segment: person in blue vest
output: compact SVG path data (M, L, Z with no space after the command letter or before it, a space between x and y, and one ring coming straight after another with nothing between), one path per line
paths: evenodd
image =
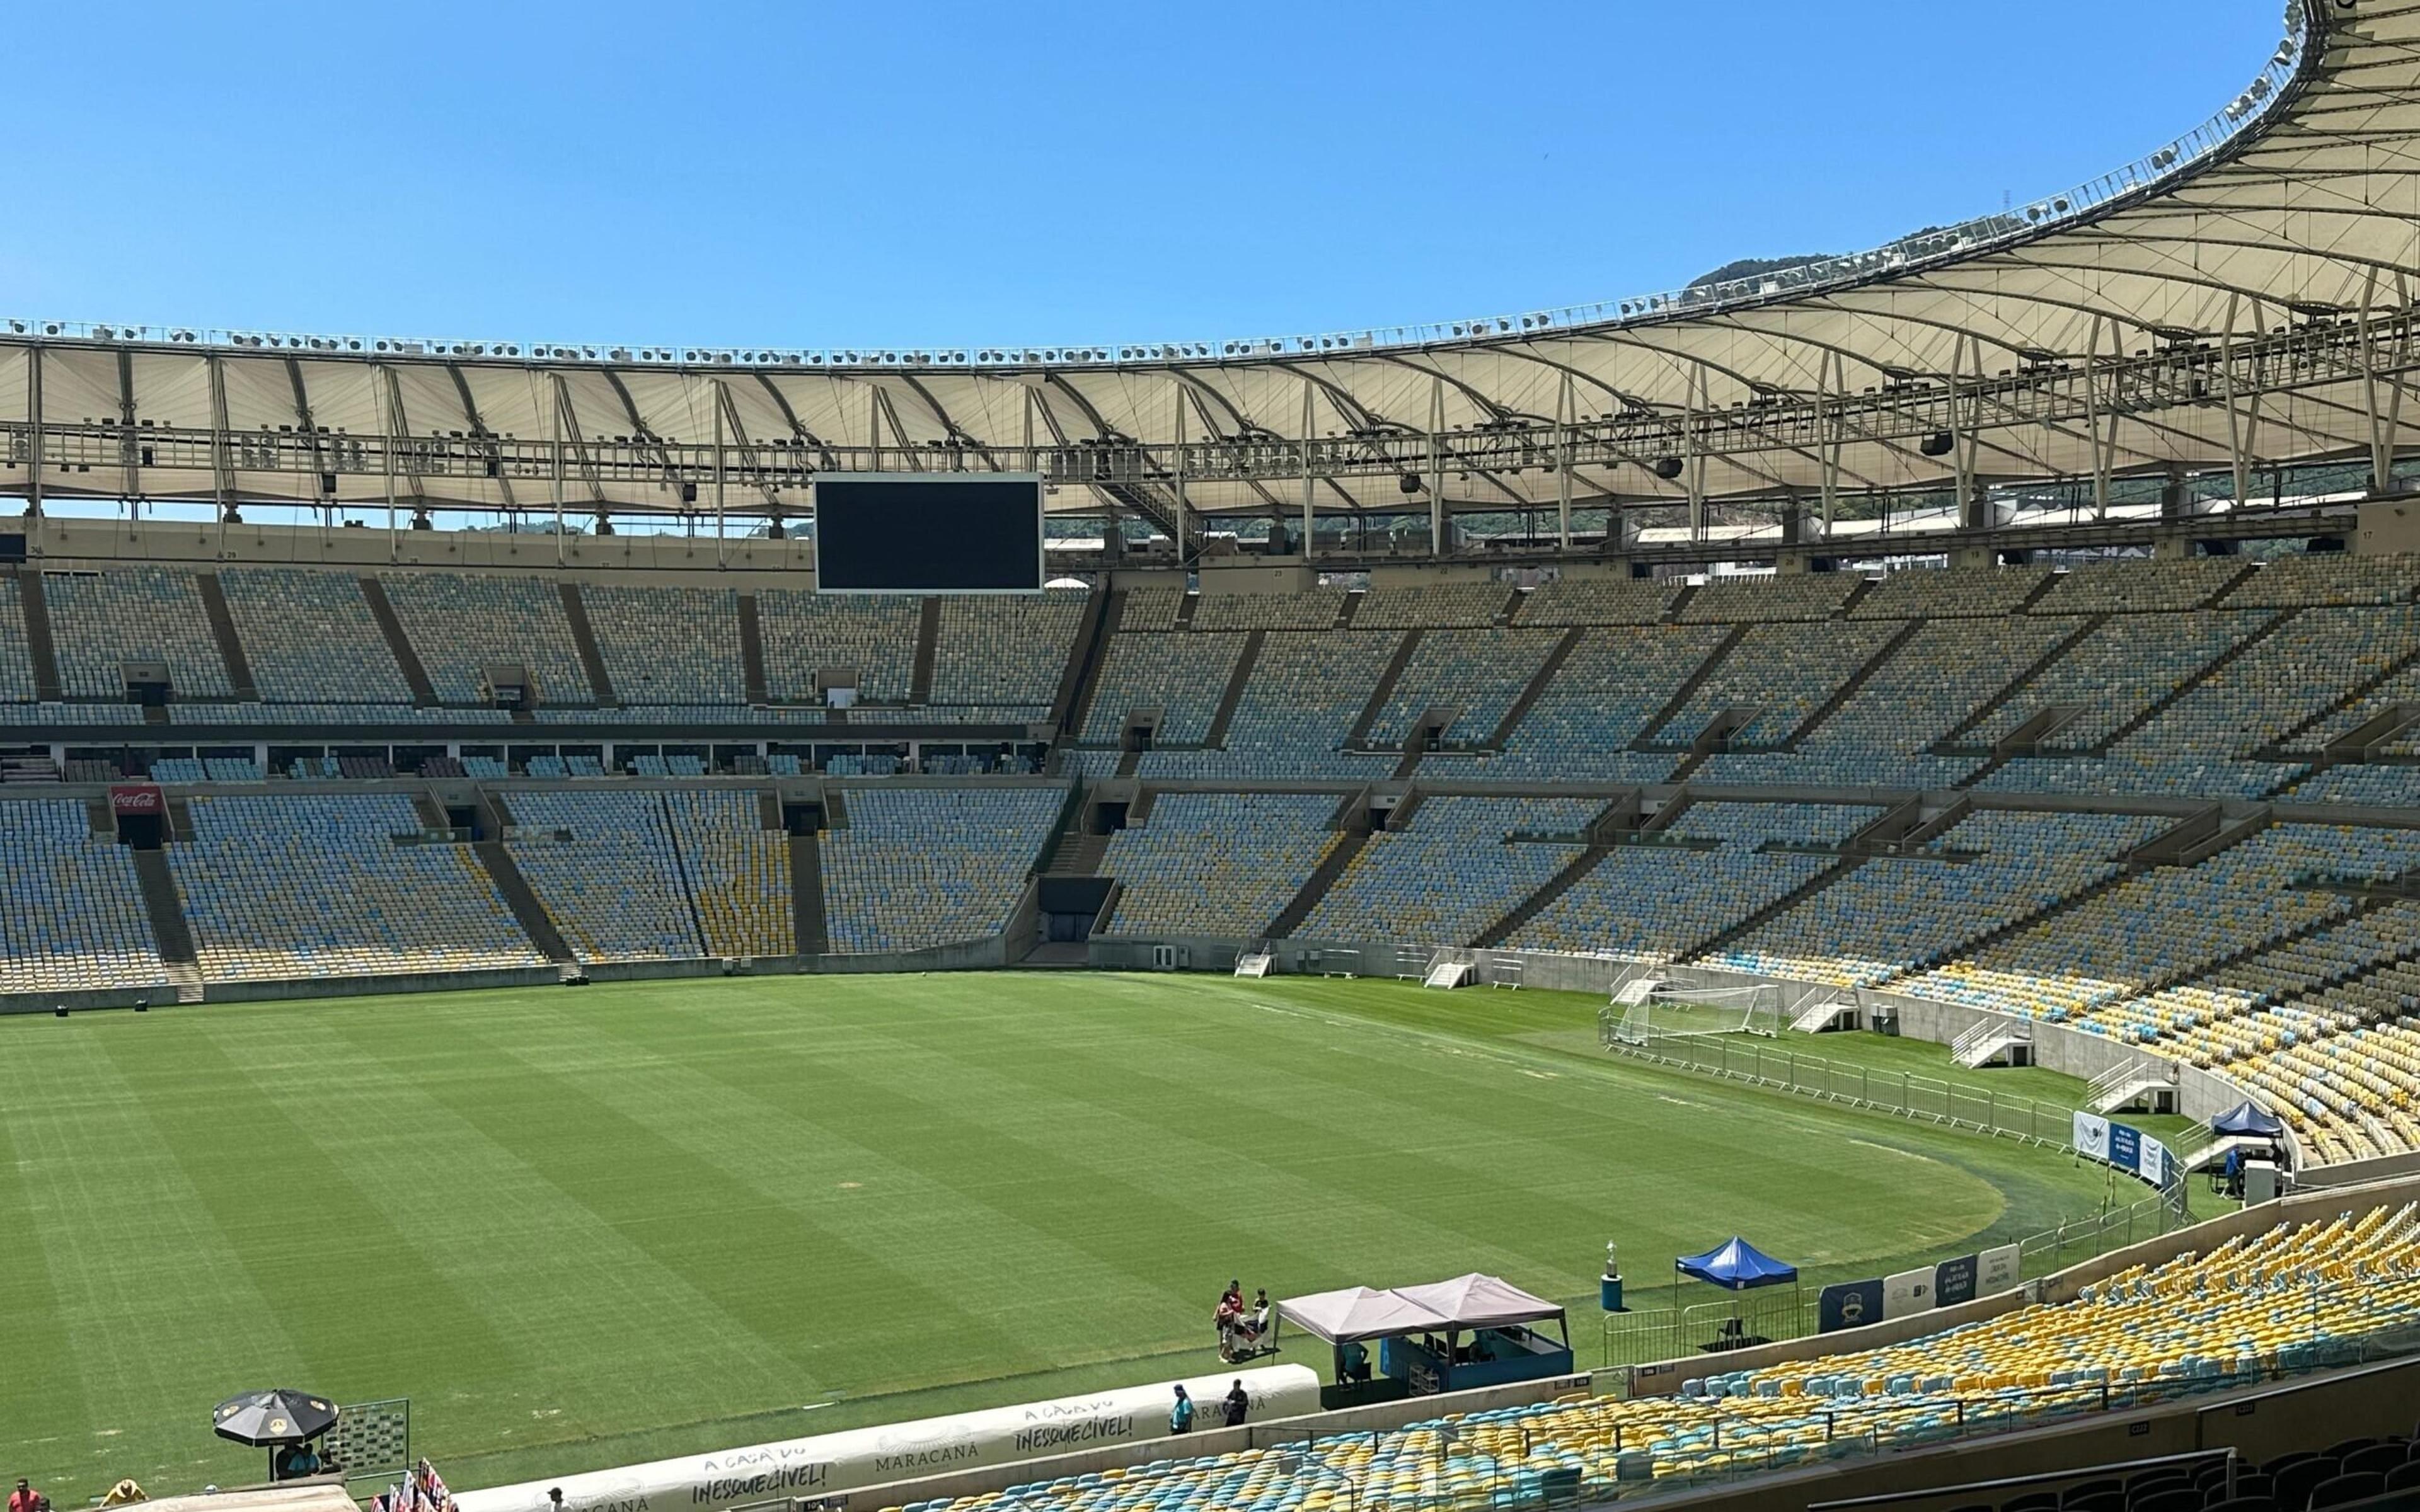
M2242 1147L2237 1146L2229 1149L2225 1159L2224 1171L2226 1188L2227 1196L2241 1197L2243 1190L2243 1171L2244 1160Z
M1174 1387L1174 1401L1169 1417L1171 1434L1182 1434L1189 1432L1193 1423L1195 1408L1184 1385L1180 1383Z

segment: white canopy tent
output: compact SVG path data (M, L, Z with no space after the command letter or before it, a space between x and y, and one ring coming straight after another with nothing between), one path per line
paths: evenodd
M1474 1273L1446 1281L1388 1290L1357 1287L1280 1301L1276 1306L1279 1317L1332 1344L1421 1333L1448 1333L1499 1327L1563 1317L1565 1309L1492 1276Z

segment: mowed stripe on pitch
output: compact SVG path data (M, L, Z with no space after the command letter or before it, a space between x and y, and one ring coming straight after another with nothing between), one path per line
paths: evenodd
M22 1035L25 1086L40 1088L39 1096L11 1099L7 1109L24 1192L46 1258L68 1354L80 1373L83 1423L64 1426L101 1451L75 1463L126 1463L157 1475L208 1464L219 1446L208 1429L209 1407L238 1389L293 1381L306 1363L238 1239L221 1227L138 1091L120 1075L105 1044L137 1041L151 1025L130 1014L46 1027L58 1037L47 1042ZM12 1443L22 1424L41 1422L53 1409L39 1400L18 1398L12 1385L8 1421ZM169 1041L154 1036L140 1053L167 1048Z

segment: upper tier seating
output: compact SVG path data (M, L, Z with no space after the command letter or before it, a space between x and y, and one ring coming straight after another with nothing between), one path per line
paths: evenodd
M2046 614L2174 612L2198 608L2252 564L2241 559L2202 557L2181 560L2135 559L2083 565L2064 574L2035 606L2036 611Z
M2246 759L2322 713L2351 688L2420 649L2420 609L2400 606L2382 609L2319 608L2303 610L2114 745L2100 771L2101 790L2198 795L2250 795L2263 792L2295 771L2293 764Z
M931 702L938 704L1018 704L1047 707L1054 700L1089 601L1088 594L1053 591L1038 595L951 595L942 598L936 643Z
M482 703L486 671L492 665L519 665L534 682L536 702L587 704L595 702L556 583L537 577L417 572L386 575L380 583L439 699L451 705Z
M1941 619L1927 624L1898 648L1871 678L1790 752L1719 753L1699 774L1708 782L1944 787L1957 784L1979 764L1975 756L1933 756L1927 750L2079 625L2073 621Z
M1778 747L1819 707L1853 677L1898 632L1897 625L1859 622L1808 624L1777 623L1755 625L1656 736L1662 742L1686 743L1725 709L1754 709L1754 717L1730 736L1734 746Z
M2420 808L2420 765L2349 765L2335 767L2297 783L2280 801L2295 803L2335 803L2381 807Z
M824 594L791 589L768 589L756 594L768 693L778 702L821 702L814 685L819 670L853 669L860 702L904 705L910 696L917 653L923 600L911 595Z
M1673 838L1710 840L1746 845L1773 842L1829 845L1840 844L1884 811L1877 807L1843 804L1793 804L1701 801L1690 804L1666 830Z
M1166 794L1155 797L1144 825L1113 833L1099 870L1123 884L1109 933L1114 934L1204 934L1232 937L1256 937L1273 921L1341 834L1329 826L1340 801L1332 795Z
M346 573L284 568L241 568L220 573L221 587L257 692L267 702L289 704L411 704L411 692L354 576Z
M1334 625L1347 596L1343 590L1323 588L1298 593L1245 594L1221 592L1202 594L1191 624L1196 631L1291 630L1326 630Z
M0 800L0 994L60 993L162 986L167 982L129 850L116 843L113 835L92 833L83 803L71 800Z
M1373 744L1399 748L1426 709L1442 704L1461 711L1443 736L1449 744L1484 743L1562 637L1553 630L1489 629L1433 629L1424 633L1369 733Z
M1579 842L1511 841L1513 834L1576 835L1601 806L1577 798L1428 797L1413 813L1408 828L1373 833L1294 934L1301 939L1347 941L1379 939L1459 946L1468 944L1580 855Z
M2420 589L2420 556L2399 555L2368 556L2341 553L2290 553L2265 562L2257 576L2229 593L2225 602L2228 607L2255 609L2337 605L2378 605L2408 603Z
M707 954L687 896L662 792L649 791L516 792L504 799L520 836L506 847L566 943L581 961L690 958Z
M1513 624L1525 626L1563 627L1574 625L1645 625L1658 624L1686 583L1683 579L1646 579L1589 577L1558 579L1545 583L1525 595L1513 617Z
M851 789L846 795L847 825L823 837L821 855L829 937L832 950L841 954L900 951L980 940L1003 930L1067 794L1058 785L992 789L905 787Z
M582 585L580 592L605 672L618 700L625 704L741 704L747 700L739 646L737 592L727 589L669 588Z
M1889 573L1848 612L1852 619L1960 618L2003 618L2012 615L2050 574L2046 567L2001 567L1979 569L1910 569Z
M32 702L38 693L30 653L27 644L20 590L14 574L0 572L0 702Z
M540 966L545 964L516 921L501 893L466 845L397 843L396 836L417 837L424 827L409 798L399 794L198 797L191 802L194 840L167 847L168 862L193 931L200 969L206 980L329 978Z
M1227 730L1224 752L1152 751L1145 754L1140 768L1145 778L1211 777L1224 774L1287 777L1384 776L1393 764L1389 757L1343 754L1341 748L1401 641L1396 632L1269 633Z
M1550 1475L1575 1504L1601 1504L1705 1477L1819 1464L1844 1455L1914 1448L1991 1423L2012 1428L2258 1381L2273 1373L2358 1358L2355 1341L2409 1328L2420 1313L2420 1244L2412 1210L2359 1209L2328 1222L2273 1227L2158 1264L2127 1267L2060 1305L2037 1304L1894 1344L1742 1370L1686 1379L1677 1396L1567 1396L1546 1402L1450 1414L1397 1427L1318 1436L1287 1445L1161 1460L955 1498L910 1503L895 1512L1335 1512L1340 1509L1548 1505Z
M1747 576L1715 579L1700 586L1676 615L1681 622L1723 624L1822 621L1835 616L1863 579L1849 572L1780 576Z
M1375 629L1441 628L1448 627L1479 628L1493 625L1511 600L1511 591L1506 584L1486 581L1444 583L1425 586L1373 589L1364 594L1352 622L1357 628Z
M1644 628L1590 630L1583 639L1511 735L1505 751L1482 768L1487 780L1585 780L1661 781L1676 764L1674 756L1626 749L1724 639L1725 631L1713 626L1652 626Z
M70 697L122 698L126 692L123 665L131 660L165 663L173 688L179 697L224 698L232 696L225 662L211 631L194 574L148 566L101 572L45 572L42 582L63 692Z
M2082 750L2101 742L2274 617L2267 611L2220 610L2114 618L2083 639L1968 733L1970 739L1986 744L2008 735L2030 718L2055 706L2073 706L2082 711L2073 721L2059 728L2046 744L2056 750Z
M1173 629L1187 594L1187 589L1151 587L1125 590L1118 626L1121 630L1144 631Z
M1116 742L1128 714L1140 709L1159 707L1164 713L1156 736L1157 744L1199 744L1205 736L1218 702L1246 642L1245 637L1198 635L1172 631L1123 632L1111 638L1095 671L1095 681L1080 738L1093 744Z

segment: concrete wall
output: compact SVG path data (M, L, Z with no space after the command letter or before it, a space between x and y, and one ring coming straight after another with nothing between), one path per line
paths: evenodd
M2420 552L2420 502L2407 499L2363 503L2357 506L2355 538L2349 544L2361 555L2384 555Z
M1300 594L1317 587L1317 574L1301 556L1263 558L1204 559L1198 566L1199 588L1205 595L1249 594Z

